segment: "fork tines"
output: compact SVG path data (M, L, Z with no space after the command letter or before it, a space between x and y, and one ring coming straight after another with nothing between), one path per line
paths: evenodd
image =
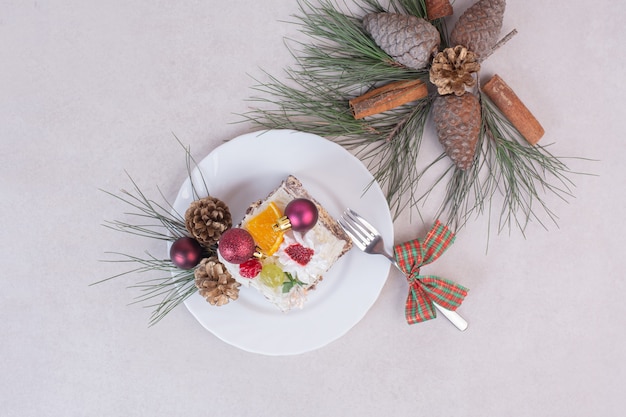
M344 213L355 225L360 227L363 231L372 236L372 238L380 234L377 229L366 220L353 210L348 207Z
M368 244L374 240L376 233L374 233L370 230L371 226L355 212L348 208L338 221L341 226L350 237L352 240L361 250L365 250Z

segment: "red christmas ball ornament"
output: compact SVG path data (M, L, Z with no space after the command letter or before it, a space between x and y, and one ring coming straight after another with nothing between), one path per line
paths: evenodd
M302 198L298 198L291 201L286 207L284 213L289 220L291 227L294 231L304 232L314 227L318 219L318 211L316 205L310 200Z
M176 266L182 269L192 269L201 261L203 249L200 244L195 239L188 237L183 237L176 240L172 245L170 249L170 259Z
M247 230L240 228L232 228L223 233L218 243L218 250L222 257L228 262L235 264L240 264L253 257L256 250L256 246L254 240Z

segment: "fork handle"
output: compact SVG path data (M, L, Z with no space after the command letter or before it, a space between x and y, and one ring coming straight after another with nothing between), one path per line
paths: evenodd
M467 321L455 311L450 310L443 307L434 302L433 303L436 309L440 312L456 327L461 331L467 330L468 325Z
M445 316L458 330L462 331L466 330L468 326L468 322L460 315L455 311L450 310L443 307L434 302L433 303L435 308ZM403 273L402 269L395 258L385 252L383 255L389 259L395 267Z

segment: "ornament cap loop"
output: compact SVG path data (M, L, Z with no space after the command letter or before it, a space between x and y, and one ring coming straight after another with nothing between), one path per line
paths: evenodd
M252 258L259 259L264 259L268 257L264 254L259 246L257 246L256 245L255 250L252 255Z
M282 217L278 219L276 223L272 226L272 229L277 232L280 231L284 231L290 229L292 226L290 221L288 217L286 216L282 216Z

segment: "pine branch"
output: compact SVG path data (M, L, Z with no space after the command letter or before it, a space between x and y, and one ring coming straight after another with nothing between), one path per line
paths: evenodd
M141 293L132 304L145 304L145 307L153 309L149 323L151 327L167 315L171 310L182 303L197 290L194 283L194 270L182 270L172 263L171 259L159 259L146 252L144 257L115 252L108 252L117 258L103 261L133 265L130 269L118 274L90 284L94 285L128 275L164 273L153 278L137 282L128 288L140 289ZM159 193L165 203L158 203L146 196L128 173L127 174L134 188L130 191L122 190L120 195L103 190L102 191L129 206L130 210L126 215L137 221L131 222L118 220L106 221L103 225L108 228L140 237L171 242L188 235L183 214L175 211L173 206L167 200L159 188ZM187 147L176 137L176 139L186 152L186 164L192 195L196 199L209 194L203 175ZM215 247L205 248L205 257L215 255Z
M483 120L474 164L466 171L457 170L444 153L421 168L416 165L425 123L430 109L431 97L356 121L350 112L348 101L378 86L395 81L417 79L428 82L429 69L411 70L393 61L362 28L362 17L342 12L330 0L323 0L318 7L304 0L300 4L300 15L296 17L299 26L314 42L295 42L290 50L297 64L294 68L287 69L285 82L267 74L268 82L258 82L254 89L261 94L250 100L260 106L243 115L244 119L269 129L282 128L306 131L328 138L354 152L368 167L385 192L394 217L407 207L415 207L424 202L440 187L445 187L445 196L438 213L457 229L463 227L471 216L491 213L497 197L503 198L498 231L516 226L523 232L530 221L544 222L539 212L544 212L551 221L556 222L556 215L548 208L546 194L553 194L563 199L570 197L572 183L568 177L572 172L556 157L540 146L529 146L486 97L481 94ZM385 9L378 0L362 0L361 15L376 12L408 13L420 17L426 16L425 0L391 0ZM448 164L443 173L425 186L424 179L429 170L442 163ZM443 18L431 22L440 32L442 49L448 45L448 35ZM502 45L517 32L513 31L497 44Z
M497 109L485 94L481 94L483 121L482 131L486 145L492 148L490 152L492 159L490 163L491 174L485 187L503 194L504 199L500 215L499 232L506 227L510 230L513 225L517 226L523 233L527 225L533 220L546 227L538 211L544 212L550 221L556 224L557 217L548 207L545 195L553 195L564 201L573 196L571 188L574 184L569 177L573 173L561 159L551 154L545 147L538 145L530 146L521 135Z

